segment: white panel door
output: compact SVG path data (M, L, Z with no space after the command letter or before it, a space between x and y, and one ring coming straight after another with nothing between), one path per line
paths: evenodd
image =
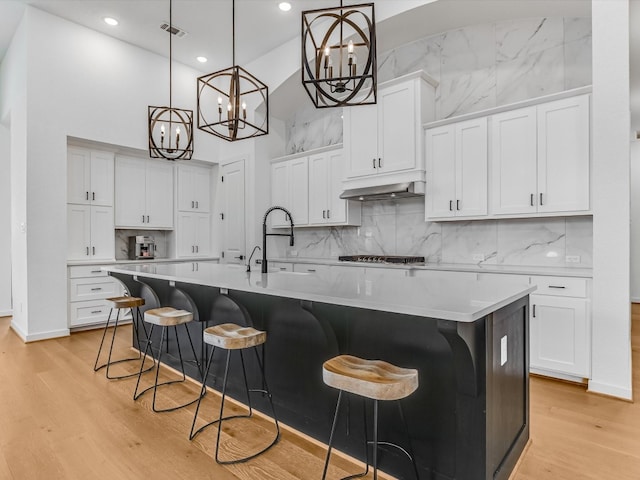
M90 151L84 149L69 147L67 154L67 202L77 204L90 204L90 183L91 179L90 170Z
M93 259L98 260L107 260L115 258L115 240L113 207L101 206L91 206L91 254Z
M223 261L227 263L242 263L246 255L245 224L245 160L241 160L228 164L222 166L222 175L225 180L221 183L222 197L222 209L224 216L222 223L223 229Z
M110 152L92 151L91 153L90 184L91 188L90 197L91 203L94 205L108 206L112 207L114 198L114 154Z
M427 130L425 134L426 154L426 163L427 167L426 178L427 190L425 196L425 205L426 219L454 217L456 178L455 166L456 162L455 149L455 125L446 125Z
M328 202L329 192L329 187L328 183L329 175L329 156L326 154L318 154L309 157L309 224L322 224L328 222L328 214L329 206Z
M329 223L343 223L347 221L347 201L339 197L342 192L342 184L345 174L345 159L342 150L327 152L329 167L328 190L328 210L327 215Z
M378 157L380 161L378 167L381 172L392 172L415 168L416 162L416 123L418 119L415 101L414 82L407 82L382 89L378 93Z
M91 241L91 221L90 206L86 205L67 204L67 225L68 229L67 236L67 256L68 260L89 260L91 253L90 247Z
M295 225L307 225L309 222L309 189L308 182L309 178L308 171L308 156L303 158L291 160L290 182L289 187L290 195L289 206L288 208L293 217L293 221Z
M152 228L172 228L174 223L174 199L173 164L168 162L147 160L146 177L146 217L145 227Z
M530 295L531 312L530 323L530 367L545 369L576 376L590 377L590 341L589 300L585 299L539 295Z
M117 157L115 164L115 225L118 227L144 227L146 223L146 194L145 190L146 178L146 162L142 159L123 157Z
M348 154L348 162L347 177L357 177L373 175L377 173L378 143L377 144L378 124L378 105L365 105L344 109L345 144Z
M560 100L537 106L538 130L538 212L576 211L589 209L589 182L590 148L589 95Z
M271 200L273 206L281 206L289 209L289 189L290 165L288 161L282 162L271 164ZM284 212L275 209L269 216L270 227L281 227L288 226L289 222Z
M456 192L455 211L457 216L480 216L487 215L488 196L487 192L488 172L488 153L487 118L485 117L455 124L455 131L456 145L455 149L456 165Z
M502 113L492 116L492 214L501 214L535 213L537 208L537 169L536 162L537 158L536 147L537 142L536 127L536 106Z

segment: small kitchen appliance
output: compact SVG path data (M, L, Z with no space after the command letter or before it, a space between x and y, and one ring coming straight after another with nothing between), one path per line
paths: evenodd
M137 235L139 236L129 236L129 259L133 260L146 259L153 259L155 256L155 243L153 237L149 236Z

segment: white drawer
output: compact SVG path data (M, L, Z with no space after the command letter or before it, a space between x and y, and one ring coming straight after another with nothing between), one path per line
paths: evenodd
M90 300L95 300L118 296L122 295L123 290L119 282L109 277L100 277L94 279L90 278L74 279L69 279L69 300L72 302Z
M76 266L69 266L69 278L74 278L97 277L104 277L108 276L107 272L101 270L101 266L97 265L80 265Z
M289 271L289 272L293 271L293 264L291 263L279 262L268 262L268 268L271 269L282 271Z
M104 300L96 300L92 301L88 301L69 303L69 327L74 327L106 322L109 314L110 308Z
M312 273L324 274L330 272L330 266L322 264L294 264L293 269L294 272Z
M539 295L548 295L587 298L587 287L588 280L584 278L564 277L540 276L531 276L531 284L539 287L532 293Z

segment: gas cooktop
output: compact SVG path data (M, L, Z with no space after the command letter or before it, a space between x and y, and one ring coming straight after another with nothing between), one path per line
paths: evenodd
M372 263L382 263L403 264L424 263L426 258L419 256L402 256L380 255L350 255L348 256L339 256L338 261L345 261L359 262Z

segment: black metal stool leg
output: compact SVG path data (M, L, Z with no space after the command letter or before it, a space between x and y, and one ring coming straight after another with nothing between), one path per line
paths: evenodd
M102 337L94 365L94 371L98 371L100 369L104 367L104 365L99 367L98 368L98 364L103 345L109 325L111 318L113 310L111 307L108 317L107 321L103 330L103 334Z
M335 429L337 422L343 391L339 390L338 400L337 400L335 412L329 439L328 448L326 456L325 463L323 471L322 480L325 480L330 458L333 442L333 438L335 431Z
M204 370L202 385L192 424L190 433L189 440L192 440L201 430L210 424L207 424L195 431L194 430L196 423L202 399L205 395L206 391L206 380L208 376L213 357L215 351L215 347L212 347L211 352L206 363L205 372Z
M226 390L230 361L230 357L231 351L227 349L227 356L226 360L225 371L223 381L222 396L219 417L219 421L216 442L215 455L215 459L217 463L221 463L218 456L219 448L220 437L222 428L222 424L224 405L226 394Z

